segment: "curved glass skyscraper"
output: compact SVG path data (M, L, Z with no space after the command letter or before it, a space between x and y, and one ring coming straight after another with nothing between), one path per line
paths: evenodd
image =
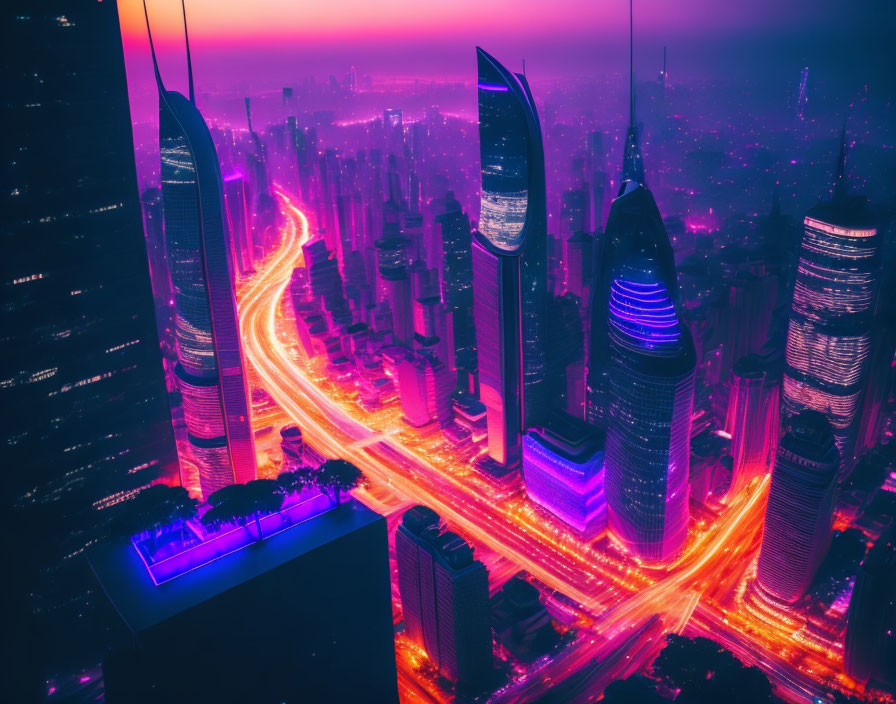
M193 100L193 88L188 46L187 56L190 73L190 99L177 92L165 90L153 55L160 105L159 130L165 234L175 301L175 335L178 361L176 373L183 400L188 436L198 468L203 497L228 484L255 479L256 465L243 366L225 223L220 166L209 130Z
M634 95L630 93L630 120L625 147L621 190L611 207L599 252L597 277L593 295L586 396L588 421L606 428L605 467L605 489L610 530L637 556L652 560L663 560L679 551L686 537L689 514L689 456L696 359L692 337L681 319L678 307L678 288L672 248L652 193L644 184L643 164L634 113Z
M778 447L766 511L763 537L756 578L763 589L777 599L790 603L797 601L808 589L830 545L836 483L840 460L831 426L824 414L816 411L804 411L788 421L788 428Z
M474 315L478 347L481 399L487 410L490 458L505 466L519 459L521 432L538 422L544 411L543 386L545 367L542 330L546 291L546 207L543 145L537 111L525 76L511 73L482 49L477 48L482 184L479 230L473 240Z
M879 233L865 198L848 195L845 180L845 144L842 144L833 198L830 202L819 203L809 211L804 221L804 231L795 283L786 349L786 364L783 382L783 412L786 417L807 409L824 412L832 426L842 460L841 473L851 469L862 396L867 379L878 274Z
M605 486L610 529L635 554L645 559L662 560L676 554L687 536L688 517L690 432L695 378L695 352L688 329L680 321L675 301L677 289L670 248L654 200L647 188L629 181L629 188L613 202L606 231L625 236L609 267L607 303L600 328L607 337L606 360L608 387L607 431L605 457Z

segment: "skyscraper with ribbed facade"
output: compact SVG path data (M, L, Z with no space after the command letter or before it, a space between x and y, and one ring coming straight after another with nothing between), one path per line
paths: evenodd
M255 479L256 464L236 311L219 162L209 130L195 104L189 50L187 45L190 98L164 87L153 52L153 62L159 94L159 132L165 232L175 300L175 334L178 361L176 373L183 400L189 443L199 471L201 493L205 496L226 485Z
M543 145L537 111L525 77L510 72L482 49L477 47L482 183L479 229L473 242L474 321L476 327L481 399L487 410L490 459L502 465L511 465L519 459L521 433L536 422L544 411L543 386L545 370L542 330L546 291L546 206Z
M663 560L677 553L686 539L689 514L689 459L696 358L692 337L681 321L678 300L678 286L672 248L653 195L645 185L643 164L634 110L634 94L631 86L629 128L625 146L621 189L611 207L598 258L599 265L592 301L592 317L586 385L587 420L606 429L605 464L605 488L610 530L637 556L651 560Z
M782 408L787 417L807 408L825 413L832 426L841 458L841 473L851 470L861 404L868 373L872 328L879 272L879 234L874 217L864 197L848 195L845 169L846 147L843 135L832 201L817 204L806 214L788 330Z
M778 447L766 511L763 537L756 578L763 590L775 598L792 604L803 596L810 585L830 545L834 502L840 459L831 425L823 413L808 410L791 418Z

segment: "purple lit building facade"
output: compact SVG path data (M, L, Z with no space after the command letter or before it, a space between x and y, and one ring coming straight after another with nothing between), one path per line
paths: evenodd
M182 395L190 448L198 468L202 496L234 482L246 482L256 477L256 463L240 342L219 163L209 130L193 100L192 71L190 65L190 100L179 93L165 89L152 52L159 97L159 132L165 236L175 302L176 375Z
M690 431L694 392L695 366L693 347L686 327L680 323L671 295L655 261L645 258L630 260L614 270L607 320L610 352L609 379L610 402L606 446L606 490L611 530L635 554L646 559L665 560L679 551L686 537L688 520Z
M245 183L242 174L234 173L223 179L223 193L228 229L235 266L242 277L254 272L250 226Z
M482 49L477 49L482 185L479 230L474 236L472 257L475 324L479 373L480 397L487 410L489 460L506 467L519 461L521 436L527 427L536 424L544 409L543 386L545 371L542 330L546 290L546 207L543 146L537 112L525 76L512 74Z
M804 411L790 419L777 451L766 512L756 580L764 591L782 602L793 603L801 598L810 586L831 542L833 513L840 459L832 427L824 414L816 411Z
M602 435L587 423L564 412L555 410L544 427L530 429L523 438L522 451L522 471L527 493L531 500L557 517L588 540L606 528L607 511L604 493L604 456Z
M726 427L731 436L731 449L733 461L732 475L727 494L734 495L747 485L756 477L766 473L774 457L780 432L779 402L780 390L780 378L775 379L759 355L748 355L739 360L731 370L729 401Z
M788 331L782 407L785 417L812 408L826 414L833 428L841 459L841 472L848 473L852 467L859 420L868 373L879 272L879 235L875 220L864 198L848 195L845 170L845 146L843 142L831 201L817 204L806 215Z
M663 560L679 552L686 538L689 515L689 466L691 423L694 398L696 358L693 340L682 319L673 251L653 195L645 184L644 168L635 116L633 82L630 87L630 120L624 150L621 188L612 204L598 254L598 270L592 299L589 356L586 373L586 416L589 422L606 429L605 462L605 483L609 528L633 554L648 560Z

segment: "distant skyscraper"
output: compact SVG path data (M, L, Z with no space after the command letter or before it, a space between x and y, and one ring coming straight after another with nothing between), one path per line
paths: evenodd
M492 668L492 650L489 611L488 574L484 564L474 559L473 548L453 532L439 532L439 516L426 507L417 506L406 512L396 533L396 548L399 578L399 588L407 636L423 648L442 676L456 683L461 690L478 691L488 686Z
M612 205L600 248L592 305L586 395L588 421L606 428L605 481L610 530L635 554L646 559L664 559L679 551L687 535L690 437L696 360L693 340L680 315L674 254L653 196L644 184L644 171L634 112L634 92L631 84L629 131L625 147L621 189Z
M583 187L568 190L563 194L562 205L562 222L563 228L562 235L567 238L577 232L591 230L590 223L589 192Z
M234 172L223 180L223 193L228 230L230 236L229 245L232 250L235 266L242 277L254 272L253 258L248 205L246 195L245 183L242 175Z
M772 476L757 574L758 583L767 592L781 601L793 603L806 593L830 545L834 503L840 459L831 426L824 415L815 411L805 411L789 419L785 434L779 445Z
M849 676L863 684L875 684L891 688L896 687L896 539L891 529L878 539L859 569L849 607L844 653L844 668Z
M82 549L107 535L115 504L158 478L177 483L177 461L160 355L138 191L121 35L116 3L43 1L3 3L4 61L2 232L3 239L0 362L0 399L4 411L2 504L7 534L4 550L22 554L9 560L5 587L4 638L17 644L8 657L23 656L29 667L78 665L97 654L93 592ZM30 701L37 685L45 690L46 671L40 686L29 679L27 671L16 669L3 691L9 701ZM43 617L39 629L18 627L33 609ZM39 639L40 651L30 651L28 639ZM6 659L6 666L16 668L17 659Z
M593 537L606 527L607 513L604 491L604 456L602 435L586 422L561 411L554 411L545 427L530 429L523 440L522 471L527 493L533 501L555 515L587 539Z
M509 465L519 459L520 434L544 413L543 385L545 370L542 331L546 291L546 213L543 148L537 112L525 76L512 74L482 49L477 48L482 186L479 232L474 237L473 253L474 311L478 353L480 396L488 411L489 457L500 465Z
M472 238L469 217L461 210L445 212L436 218L441 228L442 247L444 256L442 296L453 327L454 352L459 386L469 392L475 385L471 380L477 370L476 337L473 315L473 303ZM453 192L449 192L449 202L457 203L453 197Z
M190 446L199 469L200 483L203 497L231 483L255 479L256 463L239 335L219 163L209 131L195 104L188 44L189 100L179 93L165 89L153 54L153 63L159 94L159 134L161 157L161 175L166 237L176 307L177 375L182 396Z
M804 234L797 271L786 345L786 365L783 386L783 413L788 416L812 408L826 414L833 427L841 459L841 471L845 474L851 470L863 392L867 378L879 267L879 235L875 219L864 198L847 194L845 167L846 146L843 134L832 200L818 204L809 211L804 221Z
M592 284L594 239L591 235L580 231L572 235L566 242L567 291L581 299L585 304L590 303L590 293Z

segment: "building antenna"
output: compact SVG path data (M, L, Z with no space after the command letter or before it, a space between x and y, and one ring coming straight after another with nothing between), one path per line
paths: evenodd
M663 59L663 82L665 86L667 76L667 48L664 44Z
M143 0L143 6L146 26L147 30L151 53L153 68L157 84L160 90L165 91L162 81L158 65L152 37L146 4L146 0Z
M841 198L847 195L846 166L847 149L846 132L846 121L844 118L840 136L840 146L835 177L833 195L835 199Z
M522 73L525 78L526 75L526 61L524 57L522 60Z
M187 27L187 20L185 6L185 0L181 0L182 8L185 41L186 47L186 58L188 74L188 79L189 99L191 103L195 105L195 99L193 73L190 48Z
M630 8L630 127L634 127L635 123L635 104L634 81L633 56L633 0L629 0Z

